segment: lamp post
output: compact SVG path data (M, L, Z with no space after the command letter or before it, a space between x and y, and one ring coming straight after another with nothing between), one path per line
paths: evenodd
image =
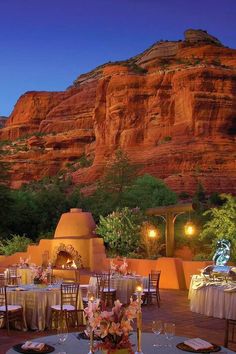
M171 205L154 208L150 208L146 210L146 215L154 215L160 217L164 220L165 224L165 231L166 251L166 256L168 257L172 257L174 253L174 226L176 218L180 215L186 212L189 212L193 210L193 208L192 204L188 203L184 204L181 204Z

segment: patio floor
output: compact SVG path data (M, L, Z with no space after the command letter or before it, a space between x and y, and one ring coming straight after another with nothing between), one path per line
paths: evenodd
M161 306L159 309L156 305L148 306L143 306L143 332L151 332L151 322L155 319L160 319L166 322L174 322L176 325L176 335L190 337L199 337L219 345L223 345L224 337L225 320L208 317L194 313L189 310L189 302L187 298L187 291L167 290L161 290ZM42 332L21 332L12 330L10 336L7 336L6 329L0 329L0 354L5 354L8 349L13 345L26 340L52 334L53 333L48 331ZM236 350L236 345L229 348L232 350Z

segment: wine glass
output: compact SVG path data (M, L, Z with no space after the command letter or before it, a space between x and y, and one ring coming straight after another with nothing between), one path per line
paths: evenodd
M62 344L67 340L68 336L68 330L67 325L65 320L63 320L65 319L61 320L57 329L57 333L58 339L59 344Z
M152 321L152 329L153 333L157 336L160 335L161 331L162 333L163 328L163 324L161 320L155 320L157 321ZM153 344L153 346L159 347L162 345L158 344Z
M173 323L164 323L164 332L166 337L169 342L170 343L166 346L172 347L172 344L170 342L173 338L175 334L175 324Z

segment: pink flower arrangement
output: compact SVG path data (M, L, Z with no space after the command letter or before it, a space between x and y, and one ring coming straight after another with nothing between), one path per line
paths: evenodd
M34 282L43 283L47 283L48 273L49 275L48 269L44 269L41 267L35 267L34 270Z
M106 350L108 354L112 353L117 349L126 348L129 352L131 354L133 353L131 344L129 338L130 333L133 329L132 324L133 320L137 317L138 305L137 301L133 301L131 298L131 302L128 306L122 305L119 300L115 300L114 306L111 311L103 311L101 307L100 300L96 300L94 303L89 301L88 306L84 311L87 319L88 320L89 330L93 332L95 336L100 338L101 342L97 345L95 349L99 349Z
M25 268L29 267L30 258L32 257L24 258L20 257L19 263L19 267L21 268Z
M112 273L117 274L123 275L127 275L128 271L127 272L128 266L128 262L127 264L126 258L123 258L123 263L121 265L115 264L113 260L110 261L110 268Z

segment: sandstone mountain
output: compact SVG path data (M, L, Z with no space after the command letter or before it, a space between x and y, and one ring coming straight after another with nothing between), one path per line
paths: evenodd
M0 128L4 127L6 122L7 117L3 116L0 116Z
M21 96L5 125L0 130L1 160L11 162L11 186L15 188L26 182L62 172L71 174L76 183L92 184L100 177L106 163L117 148L124 150L134 164L138 164L140 174L147 173L162 179L174 190L180 192L184 191L193 193L199 181L208 192L235 192L236 171L235 166L236 77L236 50L224 47L216 38L201 30L187 30L183 41L160 41L142 53L126 61L107 63L80 77L64 92L28 92Z

